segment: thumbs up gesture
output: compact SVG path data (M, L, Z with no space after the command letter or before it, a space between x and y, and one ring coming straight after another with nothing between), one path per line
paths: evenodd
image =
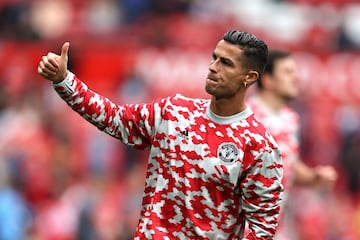
M57 83L60 82L65 79L68 73L67 67L68 59L69 42L65 42L62 47L61 51L61 55L58 55L54 53L50 52L45 56L43 56L41 61L39 62L38 69L38 73L46 79L52 81L53 83Z

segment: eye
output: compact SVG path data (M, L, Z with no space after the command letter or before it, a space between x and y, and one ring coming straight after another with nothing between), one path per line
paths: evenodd
M215 60L216 60L217 57L215 53L212 53L212 59Z
M230 66L231 65L230 62L224 59L223 60L222 58L221 63L227 66Z
M229 59L227 58L220 58L220 60L221 64L227 67L234 67L234 63Z

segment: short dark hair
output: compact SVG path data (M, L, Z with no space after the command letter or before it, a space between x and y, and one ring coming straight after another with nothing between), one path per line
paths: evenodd
M249 70L253 69L258 72L260 77L264 70L267 60L268 48L265 42L254 35L250 33L246 32L242 32L235 30L230 30L223 35L223 40L232 44L238 45L243 52L242 59L243 57L244 67Z
M287 58L291 56L291 53L283 50L273 49L275 50L270 50L269 49L267 62L264 70L264 74L268 74L272 75L273 74L276 62L282 59ZM261 76L257 82L258 87L261 89L263 86Z

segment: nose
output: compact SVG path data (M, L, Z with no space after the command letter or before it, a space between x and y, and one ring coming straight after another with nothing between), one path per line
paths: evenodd
M211 60L208 68L210 72L217 72L217 61L215 60Z

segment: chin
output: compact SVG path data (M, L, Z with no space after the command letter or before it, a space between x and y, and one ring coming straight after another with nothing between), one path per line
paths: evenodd
M208 94L213 95L214 93L214 91L210 86L206 85L205 86L205 90Z
M284 96L283 99L284 102L287 103L292 101L295 100L297 96L289 95L288 96Z

